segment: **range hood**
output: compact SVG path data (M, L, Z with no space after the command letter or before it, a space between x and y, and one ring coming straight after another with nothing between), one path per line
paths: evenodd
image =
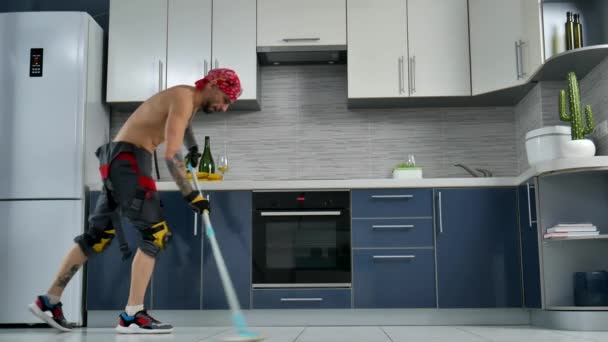
M314 64L346 64L346 45L325 45L323 46L275 46L267 47L261 46L257 47L258 58L260 65L291 65Z

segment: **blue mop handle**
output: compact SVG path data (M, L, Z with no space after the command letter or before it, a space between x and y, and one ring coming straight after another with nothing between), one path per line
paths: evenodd
M240 310L240 306L229 274L226 267L225 262L221 253L219 245L216 240L215 233L211 224L208 211L204 209L202 216L206 229L206 235L208 236L216 262L222 283L232 315L233 324L240 334L245 334L249 333L246 321ZM188 162L188 167L192 175L195 187L198 192L202 196L196 173L193 170L192 166Z

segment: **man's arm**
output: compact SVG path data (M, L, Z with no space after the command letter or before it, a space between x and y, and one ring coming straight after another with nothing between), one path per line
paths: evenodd
M192 128L192 124L190 123L187 127L185 131L184 140L184 146L189 150L195 147L198 149L198 145L193 132Z
M192 105L185 99L177 99L170 107L165 129L166 146L165 155L165 159L168 168L172 176L180 191L184 197L189 196L193 190L191 185L187 178L185 165L182 156L180 152L189 118L192 113Z

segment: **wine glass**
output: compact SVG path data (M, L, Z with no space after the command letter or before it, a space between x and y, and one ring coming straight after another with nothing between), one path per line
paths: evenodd
M229 171L229 166L227 156L224 152L224 154L220 155L218 159L217 167L218 169L222 174L223 175L227 172Z
M413 154L408 154L407 159L406 165L409 167L415 167L416 165L415 158Z

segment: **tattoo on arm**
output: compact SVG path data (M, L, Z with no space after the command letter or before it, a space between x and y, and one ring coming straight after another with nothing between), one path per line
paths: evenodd
M187 178L185 165L182 157L180 153L178 153L171 159L166 159L167 166L182 195L185 196L189 195L193 190L191 185Z
M184 139L184 145L189 149L195 146L198 146L192 129L192 125L190 123L185 130Z
M60 274L56 280L55 285L55 286L61 288L65 288L69 282L75 274L79 269L80 265L73 265L67 272L61 275Z

